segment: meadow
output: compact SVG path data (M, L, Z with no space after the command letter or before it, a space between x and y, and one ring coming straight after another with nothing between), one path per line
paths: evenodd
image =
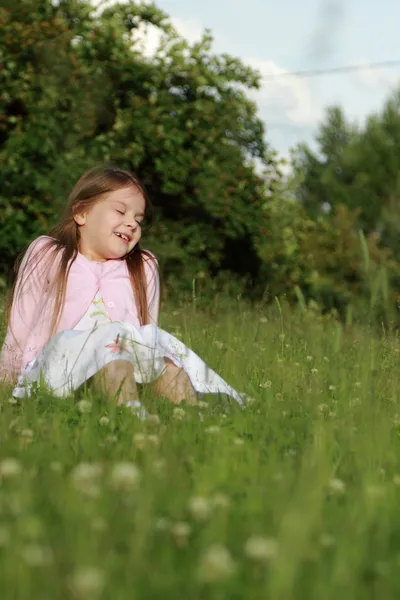
M244 305L217 305L206 311L193 305L164 309L163 327L181 338L237 389L248 393L252 399L245 410L208 396L196 407L174 405L145 396L143 400L153 416L145 422L88 390L62 401L41 390L28 400L16 402L7 387L1 390L0 447L0 583L2 600L79 598L134 599L246 600L333 599L398 598L400 591L400 479L399 434L400 418L398 369L400 345L397 333L366 326L346 327L332 319L309 313L293 313L275 304L267 309L251 310Z

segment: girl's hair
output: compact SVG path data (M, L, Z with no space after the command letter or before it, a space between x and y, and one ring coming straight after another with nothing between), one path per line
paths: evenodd
M50 328L50 337L54 334L60 319L65 300L68 275L73 262L78 255L80 236L79 228L74 219L76 215L88 210L105 195L116 190L134 186L143 194L145 201L145 210L144 221L147 225L151 225L152 217L152 208L146 190L137 177L129 171L113 167L95 167L86 172L78 181L70 193L64 214L58 224L48 233L51 238L38 252L34 261L28 261L21 274L19 270L26 250L18 257L14 269L18 275L11 290L8 302L8 325L10 326L11 311L17 288L21 282L29 280L25 273L28 263L32 269L39 266L44 254L52 253L50 264L54 264L55 258L59 259L58 269L51 287L54 292L54 310ZM148 323L149 318L148 303L152 300L147 298L146 289L146 277L144 267L144 260L152 261L156 270L156 265L154 259L150 253L144 250L137 244L130 253L121 258L126 262L138 311L139 320L142 325Z

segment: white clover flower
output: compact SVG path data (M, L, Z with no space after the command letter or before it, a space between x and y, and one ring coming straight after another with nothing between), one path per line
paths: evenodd
M28 428L23 428L20 433L21 437L31 439L33 438L34 434L33 430Z
M164 517L159 517L155 522L154 527L156 531L165 531L170 530L171 526L170 520L169 519Z
M182 420L184 419L186 414L185 410L179 407L175 407L173 410L173 417L178 420Z
M330 386L329 384L329 391L334 391L336 388L336 386L331 384Z
M268 323L268 318L264 316L261 316L259 320L261 324L262 323Z
M269 561L277 555L278 545L276 540L269 538L265 538L257 536L251 536L247 541L244 548L244 551L247 557L256 561L265 562Z
M135 433L133 437L133 441L136 448L140 449L144 449L146 446L147 438L146 434L142 433Z
M100 489L99 480L103 472L103 469L101 465L97 463L80 463L71 471L71 480L75 488L80 492L89 497L98 497L100 494Z
M341 494L345 493L346 487L345 483L341 480L337 478L332 478L329 483L329 487L332 493Z
M85 414L92 412L92 404L90 401L86 400L82 400L77 403L77 407L80 413Z
M315 367L311 369L311 373L313 374L317 374L319 372L317 368L316 369Z
M242 438L238 437L236 437L233 441L234 445L239 446L243 446L245 442L244 441Z
M110 421L110 419L106 416L102 416L99 420L99 424L102 426L106 426L109 425Z
M20 463L16 459L12 458L5 458L0 463L0 477L5 478L3 479L15 477L21 474L23 469Z
M119 462L121 463L116 463L113 467L110 475L111 483L115 488L119 489L130 490L135 489L138 485L140 478L140 472L136 465L130 462Z
M8 400L8 402L9 404L14 405L18 404L18 399L13 397L10 397Z
M209 518L212 512L212 505L209 499L205 497L197 496L190 499L188 506L193 518L196 520L205 520Z
M217 340L214 340L213 344L220 350L222 350L225 346L226 345L222 342Z
M24 562L30 566L37 567L41 567L50 566L53 562L53 554L51 549L47 547L32 543L25 546L22 550L21 555Z
M357 381L354 383L354 387L359 388L361 388L361 382Z
M216 544L209 547L202 556L198 572L200 580L209 583L217 582L229 578L234 573L235 567L235 563L228 549L221 545Z
M70 578L70 586L73 592L77 597L85 600L99 596L103 590L105 583L105 578L103 573L98 567L79 567Z
M192 528L188 523L184 522L176 522L171 525L170 530L175 542L178 546L184 546L187 542L191 532Z
M156 425L160 424L160 419L158 415L156 414L149 414L146 420L149 423Z
M312 362L313 361L313 357L309 355L306 357L306 361L308 362Z
M220 427L218 426L209 426L204 430L206 434L216 435L220 433Z
M159 445L160 441L159 436L155 434L149 434L147 437L147 439L150 445L152 445L156 447Z
M205 401L200 400L197 404L198 408L205 409L207 409L209 406L209 404Z
M164 472L166 465L166 460L163 458L159 458L155 460L154 460L152 464L152 467L154 471L158 474L160 474L163 472Z
M269 380L266 381L260 384L259 385L260 388L269 389L272 387L272 382Z
M319 412L323 413L329 410L329 406L325 403L322 403L317 406Z

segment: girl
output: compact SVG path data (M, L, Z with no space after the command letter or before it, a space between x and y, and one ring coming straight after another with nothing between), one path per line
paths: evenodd
M132 173L118 168L94 168L82 176L70 194L64 216L48 236L41 236L29 246L22 260L10 297L8 327L0 358L0 373L5 381L18 382L13 391L15 398L29 395L33 384L43 381L56 396L65 396L90 379L107 394L118 397L119 403L132 406L139 416L144 414L138 395L137 384L153 383L154 393L177 403L184 399L196 403L196 393L216 393L231 396L242 405L242 397L179 340L157 327L160 295L160 287L157 261L153 254L139 247L142 223L150 220L151 212L150 202L141 183Z

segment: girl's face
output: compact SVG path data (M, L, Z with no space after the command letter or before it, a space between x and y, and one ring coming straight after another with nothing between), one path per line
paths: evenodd
M75 215L74 220L79 225L80 237L80 253L90 260L102 262L112 259L119 259L131 251L139 241L141 237L141 224L144 218L145 210L145 199L142 193L136 187L132 186L111 192L97 202L86 212Z

